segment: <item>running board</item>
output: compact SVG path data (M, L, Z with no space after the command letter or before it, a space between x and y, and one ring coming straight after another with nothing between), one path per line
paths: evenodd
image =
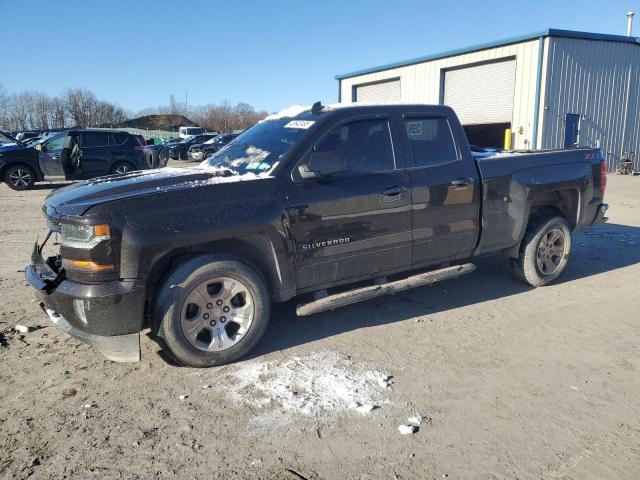
M476 267L471 262L463 265L453 266L415 275L399 280L379 285L374 285L332 295L321 298L306 304L299 305L296 309L297 316L305 316L314 314L328 310L332 310L352 304L368 300L385 295L394 294L398 292L422 286L431 285L440 281L459 277L474 271Z

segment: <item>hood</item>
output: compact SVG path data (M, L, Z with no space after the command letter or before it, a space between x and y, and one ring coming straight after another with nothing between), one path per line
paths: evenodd
M8 144L0 145L0 152L4 152L8 151L19 150L23 148L20 144L14 143L10 143Z
M51 216L59 217L63 215L79 216L83 214L90 208L99 204L134 197L164 193L168 191L202 187L210 185L243 181L272 179L275 177L261 176L253 174L225 176L224 171L211 167L195 167L191 168L165 168L153 170L138 171L117 175L111 175L77 183L52 192L45 200L45 210Z

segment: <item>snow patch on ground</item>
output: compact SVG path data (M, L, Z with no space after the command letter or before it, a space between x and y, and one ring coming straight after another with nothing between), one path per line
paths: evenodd
M348 357L335 352L319 351L300 356L295 356L282 361L252 361L239 365L226 375L225 382L233 396L244 403L259 409L264 409L277 414L298 414L308 416L317 416L347 412L354 412L365 415L371 412L384 403L388 403L384 394L391 385L391 376L385 373L367 368L354 362Z

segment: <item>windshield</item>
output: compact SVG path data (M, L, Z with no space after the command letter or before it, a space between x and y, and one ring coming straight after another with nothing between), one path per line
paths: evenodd
M202 165L226 168L237 174L254 173L259 174L272 169L280 160L302 137L313 121L294 121L290 118L280 118L261 122L247 130L208 159L204 161Z

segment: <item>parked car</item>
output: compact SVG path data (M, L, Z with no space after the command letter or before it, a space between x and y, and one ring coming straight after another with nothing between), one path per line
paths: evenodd
M234 133L229 133L227 134L221 134L203 143L191 145L188 150L187 154L188 160L199 161L209 158L226 145L236 138L240 134Z
M205 133L204 129L200 127L184 127L184 126L179 128L179 137L181 138L185 138L197 135L200 135Z
M187 154L188 148L193 145L202 143L214 137L214 134L201 134L190 137L184 139L180 142L168 145L161 149L159 153L160 159L166 163L167 159L182 160L188 160Z
M22 142L26 147L30 147L34 146L39 143L44 142L45 138L39 136L37 137L33 137L23 141Z
M273 116L251 128L198 168L132 173L116 178L94 180L51 193L44 205L48 228L61 234L60 254L44 259L36 243L26 277L53 323L68 333L95 346L111 359L130 362L140 359L139 334L146 326L181 364L200 367L224 364L244 356L255 347L268 326L272 302L283 302L306 292L316 292L314 299L297 307L298 315L308 315L469 273L475 268L469 259L484 252L503 251L517 277L535 287L551 283L565 270L571 253L571 230L605 221L606 166L600 150L583 148L503 155L479 160L473 159L464 131L452 109L445 106L405 105L353 106L327 109L316 103L310 110Z
M26 132L21 132L17 134L15 138L21 141L25 141L31 138L32 138L40 136L40 132L28 131Z
M164 143L151 144L144 147L145 156L147 160L148 165L152 168L160 168L166 166L169 157L165 156L161 161L159 153L165 146L169 146L180 142L182 139L178 138L176 139L172 139Z
M71 180L92 178L115 173L124 173L134 170L148 169L144 156L144 149L136 137L126 132L100 129L75 129L60 133L44 141L30 146L13 138L16 145L12 150L0 150L0 176L9 187L15 190L24 190L32 187L36 181L63 179Z

